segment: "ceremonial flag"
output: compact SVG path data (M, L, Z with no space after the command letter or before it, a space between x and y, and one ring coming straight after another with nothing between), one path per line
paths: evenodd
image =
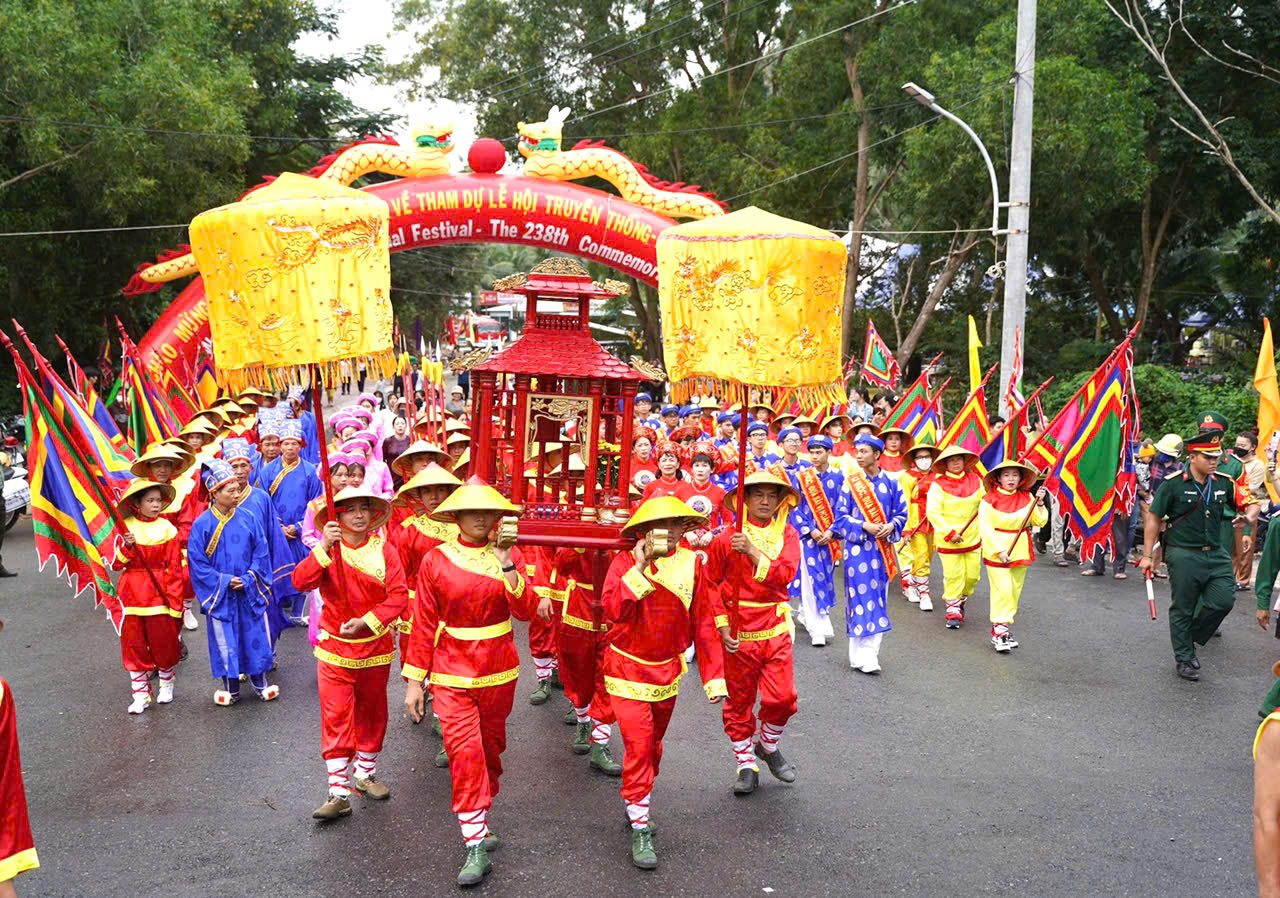
M88 411L73 390L61 379L19 326L17 330L35 359L38 376L31 375L6 337L1 338L14 357L15 363L25 370L63 432L77 449L83 461L104 491L114 498L134 479L130 467L135 457L126 445L117 446Z
M111 358L109 331L100 349L98 361L99 372L104 386L110 381L115 380L115 373ZM107 324L104 317L104 329L106 329Z
M1067 517L1067 524L1073 536L1081 539L1080 558L1092 558L1096 547L1109 548L1112 541L1111 521L1117 498L1117 481L1122 472L1130 421L1128 391L1131 376L1132 352L1126 339L1122 351L1110 359L1094 394L1078 421L1077 426L1060 453L1045 483L1046 488L1057 495Z
M890 389L894 388L900 375L898 362L876 330L873 322L868 319L866 339L860 374L868 381Z
M952 379L948 378L928 403L924 411L912 424L909 430L913 439L913 445L921 444L938 445L939 436L945 432L945 427L941 405L943 394Z
M1259 404L1257 420L1259 449L1264 456L1268 449L1273 435L1280 426L1280 391L1277 384L1277 375L1273 338L1268 318L1264 318L1264 332L1255 371L1253 382L1259 393ZM1273 502L1280 502L1280 497L1268 478L1264 478L1267 490Z
M105 436L116 449L127 454L131 452L113 417L97 392L89 382L84 372L76 362L65 344L60 337L56 337L65 354L72 381L82 400L84 409L95 422Z
M65 577L76 596L90 589L96 607L104 606L118 635L125 612L114 588L100 547L112 547L118 534L116 520L112 512L114 500L103 489L67 432L60 425L59 417L15 352L14 356L24 403L27 430L31 437L27 459L31 480L31 504L35 545L41 571L52 559L58 576Z
M217 381L216 370L211 356L207 353L202 353L196 367L194 374L194 399L203 407L209 407L217 398L220 388Z
M887 415L880 429L896 428L910 431L915 421L927 411L930 403L930 389L929 376L933 367L941 357L940 353L924 367L916 380Z
M979 466L984 474L1006 460L1021 460L1026 450L1026 437L1022 429L1029 412L1040 393L1050 385L1054 378L1051 377L1036 389L1030 398L1012 409L1008 420L1002 424L995 430L989 443L979 454Z
M939 445L943 448L957 445L975 454L979 454L991 439L991 430L986 411L984 389L986 383L998 366L993 366L981 380L966 400L960 411L947 429Z
M1012 410L1025 404L1026 400L1021 397L1020 386L1023 366L1022 339L1021 327L1015 327L1015 337L1013 355L1009 377L1004 394L1006 407Z
M971 391L976 391L979 387L981 371L978 351L982 347L973 316L969 314L968 319L969 367Z
M172 412L179 425L183 425L192 418L201 407L200 403L180 381L173 370L165 367L163 371L161 387L161 394Z
M136 348L117 317L116 321L120 332L122 347L122 379L125 385L127 402L130 408L129 435L136 453L141 454L151 443L174 436L182 426L154 387L137 361Z

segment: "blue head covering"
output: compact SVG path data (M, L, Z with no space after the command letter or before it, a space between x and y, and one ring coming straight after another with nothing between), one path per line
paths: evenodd
M680 409L676 406L671 404L663 405L660 411L660 416L665 416L671 414L680 414Z
M696 405L686 405L680 409L679 413L682 419L690 416L701 415L701 409Z
M799 428L789 426L782 429L779 433L777 439L778 443L780 444L785 441L788 437L793 435L800 438L804 438Z
M236 459L252 461L252 453L248 440L241 438L224 438L222 445L222 459L228 463Z
M721 424L733 421L736 417L735 413L727 411L723 411L717 415L717 424Z
M302 423L300 419L286 418L276 423L275 431L282 441L288 439L293 439L298 441L305 446L306 444L302 431Z
M823 434L814 434L809 437L806 446L808 449L821 448L829 452L833 451L834 444L830 436Z
M202 470L202 479L207 490L211 493L232 480L236 480L236 474L228 462L218 459L213 459L204 463Z
M764 422L757 421L748 425L747 431L748 436L755 432L762 431L768 434L768 427Z
M858 436L854 441L853 446L865 445L869 446L880 452L884 451L885 445L883 441L877 437L869 433L865 433Z
M635 402L644 401L652 402L652 398L650 394L646 392L638 392L635 398Z

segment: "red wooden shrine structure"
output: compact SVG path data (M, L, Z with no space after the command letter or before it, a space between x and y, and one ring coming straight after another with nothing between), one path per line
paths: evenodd
M608 353L589 333L590 301L614 298L619 292L594 283L579 263L566 257L552 257L535 266L526 278L520 274L499 283L500 289L526 296L526 324L521 338L471 369L472 472L489 482L519 507L519 544L608 549L626 547L619 531L630 515L630 467L635 395L645 376Z

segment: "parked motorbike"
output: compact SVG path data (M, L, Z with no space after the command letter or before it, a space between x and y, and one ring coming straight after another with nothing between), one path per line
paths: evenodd
M0 445L0 476L3 480L4 516L4 530L9 530L15 525L23 513L29 513L30 501L30 492L24 452L25 420L21 415L0 419Z

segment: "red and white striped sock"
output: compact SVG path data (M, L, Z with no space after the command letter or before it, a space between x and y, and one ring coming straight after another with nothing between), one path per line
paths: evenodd
M576 717L577 723L582 724L592 722L588 711L590 710L589 706L583 708L579 708L575 706L574 709Z
M948 619L955 618L963 619L963 601L955 600L946 600L946 616Z
M357 751L354 766L354 773L357 778L362 779L367 779L375 775L377 753Z
M552 657L538 657L536 656L532 658L534 665L537 678L540 681L549 679L552 675L555 668L555 659Z
M135 700L147 698L150 694L149 677L149 672L127 671L130 677L132 697Z
M904 592L914 586L913 578L908 571L904 570L900 572L900 584L901 588Z
M339 797L346 797L350 794L351 786L348 774L348 769L351 759L347 757L325 759L328 775L329 795Z
M627 815L633 829L640 830L648 827L651 793L638 801L626 801Z
M777 751L778 743L783 732L783 726L779 726L766 723L762 723L759 734L759 743L763 751L770 754Z
M457 817L466 846L471 847L480 844L489 834L487 823L487 809L481 809L476 811L458 812Z
M593 726L591 740L592 744L598 744L607 745L609 741L612 729L610 724L595 722L593 718Z
M1008 623L993 623L991 630L991 635L994 637L1008 637L1010 630Z
M175 681L176 675L174 668L159 669L159 681L160 685L170 685Z
M744 740L734 740L731 742L737 765L739 771L746 769L759 769L754 757L753 750L753 739L746 739Z
M918 595L922 597L930 597L930 582L928 576L915 576L915 585Z

